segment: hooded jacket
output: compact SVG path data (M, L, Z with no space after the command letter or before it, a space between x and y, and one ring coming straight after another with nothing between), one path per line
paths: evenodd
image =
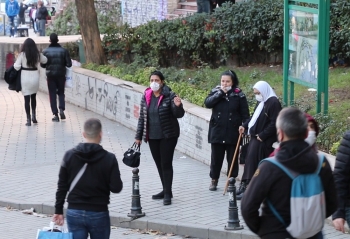
M49 78L64 78L66 73L66 67L70 67L72 66L72 62L68 51L59 44L57 43L51 43L48 48L44 49L43 52L44 56L46 56L48 60L46 66L46 76Z
M337 191L338 205L338 209L333 215L333 220L337 218L341 218L345 219L345 208L350 206L350 131L347 131L344 135L337 152L336 157L336 161L334 170L333 175L334 173L334 178Z
M242 199L241 206L242 215L248 227L260 237L265 239L288 238L292 238L283 225L276 217L270 209L266 202L267 197L269 199L288 226L290 223L290 201L292 180L287 174L275 165L269 162L262 162L259 166ZM318 156L312 148L302 139L285 141L280 144L280 148L275 157L282 164L289 169L297 173L302 174L315 173L319 162ZM325 157L320 174L325 194L326 206L326 217L328 217L337 209L337 202L335 196L336 192L331 167ZM259 217L259 209L262 203L262 213Z
M12 0L14 1L7 0L5 6L5 10L8 17L10 17L17 16L19 12L19 5L17 1L18 0Z
M90 143L80 143L79 145L65 153L61 165L59 173L58 188L56 194L55 214L63 214L63 207L66 195L73 180L85 163L88 164L85 171L71 192L69 192L67 200L69 209L74 209L92 211L107 211L108 208L110 192L118 193L122 190L123 184L120 175L118 163L115 155L103 149L102 145Z
M180 133L180 129L179 124L177 118L182 118L185 113L182 103L178 108L174 102L175 94L167 85L163 85L161 94L158 101L158 108L159 118L164 137L167 138L179 137ZM148 117L148 108L149 108L153 92L150 88L147 88L141 100L140 109L140 116L138 122L136 134L135 139L139 140L143 139L146 143L148 140L148 125L147 121Z

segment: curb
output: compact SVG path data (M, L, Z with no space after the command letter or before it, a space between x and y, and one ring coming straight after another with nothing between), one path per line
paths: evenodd
M144 217L131 221L130 222L131 218L121 214L117 213L110 212L111 225L118 227L135 229L146 230L156 230L167 233L172 233L176 235L188 236L201 239L258 239L259 237L254 234L250 231L243 234L241 230L233 231L226 231L223 227L215 226L211 227L207 225L198 224L194 223L182 223L171 221L167 221L155 219ZM9 207L20 210L26 210L24 209L34 208L35 212L45 214L53 215L55 209L53 205L42 203L43 204L33 203L20 203L19 201L6 199L7 198L0 198L0 206L5 207ZM66 212L66 209L63 210Z

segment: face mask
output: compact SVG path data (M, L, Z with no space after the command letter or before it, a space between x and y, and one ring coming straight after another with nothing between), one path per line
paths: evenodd
M230 86L226 87L225 88L226 92L227 91L231 90L232 87Z
M260 102L263 101L263 96L260 94L256 95L255 96L256 100Z
M310 146L314 144L315 144L316 140L316 132L314 131L308 131L308 135L306 139L305 140Z
M150 87L152 90L153 91L158 91L160 88L160 84L156 82L152 82L150 85Z

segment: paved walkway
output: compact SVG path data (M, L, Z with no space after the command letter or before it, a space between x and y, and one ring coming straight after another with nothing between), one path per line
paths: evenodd
M110 210L114 225L145 229L152 229L184 235L190 235L202 238L257 238L245 225L240 217L244 230L233 232L225 232L224 227L228 218L228 197L222 195L225 181L225 175L221 175L217 192L208 191L209 181L209 167L181 153L176 151L174 157L173 205L163 207L162 200L152 200L151 195L158 192L162 189L154 163L147 144L143 144L141 148L140 182L141 204L147 217L136 220L132 223L120 223L126 220L131 207L131 183L132 173L130 168L124 165L121 161L123 153L132 144L135 132L115 122L94 113L70 104L66 106L66 120L56 123L51 121L52 116L47 95L39 92L37 98L37 112L38 124L29 127L25 126L26 119L22 94L8 90L5 82L0 79L0 107L1 111L0 118L0 178L1 191L0 202L2 206L11 205L16 208L27 209L33 206L42 210L46 213L52 213L54 202L59 166L64 152L83 140L81 135L83 123L87 118L96 117L101 119L103 126L103 139L102 144L104 148L115 153L119 162L124 188L120 194L112 194L111 199ZM341 234L329 226L325 227L326 238L348 238L348 235ZM36 231L37 227L32 228L33 232L28 229L28 235ZM14 220L13 224L21 225ZM14 229L13 234L17 233Z

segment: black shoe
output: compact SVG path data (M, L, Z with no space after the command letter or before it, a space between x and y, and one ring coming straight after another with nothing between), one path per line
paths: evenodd
M211 183L209 187L209 190L212 191L216 191L217 189L218 179L213 179L212 178Z
M164 191L161 191L160 193L153 195L152 194L152 199L163 199L164 197ZM171 198L173 198L173 195L171 191Z
M66 117L63 110L61 108L60 110L60 116L61 120L64 119L66 119Z
M27 123L24 125L28 126L31 126L31 119L30 115L27 115Z
M237 192L236 196L236 200L241 200L244 194L244 193L246 190L250 181L251 180L244 180L246 181L242 181L241 186L240 184L239 192Z
M171 193L166 193L164 194L163 205L170 205L171 203L171 196L172 198Z
M52 119L53 122L59 122L60 121L58 116L56 114Z

